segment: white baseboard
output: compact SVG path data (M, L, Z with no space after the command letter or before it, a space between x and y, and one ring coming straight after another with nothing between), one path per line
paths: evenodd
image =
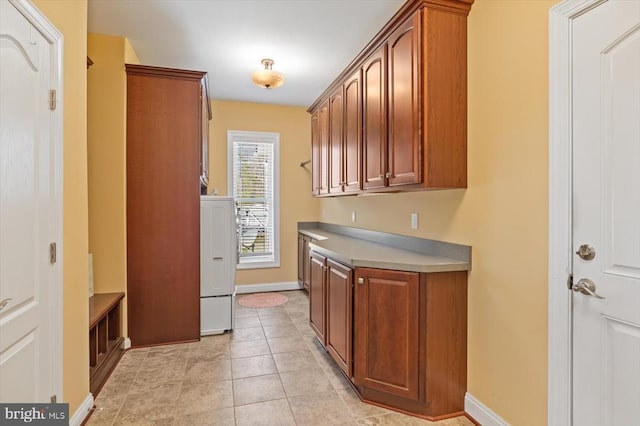
M127 337L123 340L122 345L122 349L126 350L130 348L131 348L131 342L130 338Z
M507 422L468 392L465 395L464 408L466 413L483 426L509 426L509 423Z
M93 396L90 392L71 417L69 421L69 426L80 426L87 417L94 405L94 400Z
M297 281L292 281L290 282L278 282L258 284L242 285L236 285L236 294L258 293L263 292L285 291L290 290L299 290L303 288Z

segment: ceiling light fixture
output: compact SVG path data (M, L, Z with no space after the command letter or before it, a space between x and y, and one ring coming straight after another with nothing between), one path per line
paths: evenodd
M253 73L251 78L254 84L261 87L268 89L275 88L283 85L284 81L284 77L282 73L272 70L273 63L275 62L271 59L265 58L260 62L264 65L264 69L257 71Z

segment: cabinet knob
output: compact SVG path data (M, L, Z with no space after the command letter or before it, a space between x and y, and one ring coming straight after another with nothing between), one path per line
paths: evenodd
M391 178L392 176L390 172L386 172L385 177L387 178Z
M358 284L362 284L360 285L364 284L365 281L363 277L359 277L357 281L358 281Z

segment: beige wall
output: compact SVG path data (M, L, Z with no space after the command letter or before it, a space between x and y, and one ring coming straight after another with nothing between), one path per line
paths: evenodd
M87 256L88 248L87 175L86 78L86 64L87 0L60 0L56 1L34 0L35 5L42 11L64 36L64 69L63 106L64 110L63 125L64 196L63 203L63 248L64 252L63 299L63 399L70 404L70 413L73 414L89 393L88 318Z
M248 284L297 281L297 221L313 221L318 219L318 200L313 199L310 194L311 183L310 166L303 168L299 166L300 162L310 159L311 152L310 139L310 117L304 108L251 103L213 100L213 118L210 124L210 189L217 187L219 195L227 194L227 130L280 132L280 237L281 255L280 268L275 268L237 271L236 284Z
M124 63L138 63L137 56L126 38L96 34L88 34L87 39L88 54L94 63L87 73L88 190L89 208L89 250L93 255L94 293L126 292L127 286L126 241L126 78ZM123 335L127 337L127 304L126 299L122 302Z
M547 75L548 11L554 1L505 1L479 0L473 5L468 22L469 95L468 106L468 189L433 192L409 193L326 199L321 202L322 221L467 244L473 247L473 268L469 276L469 308L468 391L510 423L516 425L546 425L547 323ZM419 213L419 231L410 230L410 215L413 211ZM357 211L357 223L351 224L351 211Z
M140 64L140 61L137 55L137 54L131 45L128 39L124 38L124 59L125 63L132 64Z

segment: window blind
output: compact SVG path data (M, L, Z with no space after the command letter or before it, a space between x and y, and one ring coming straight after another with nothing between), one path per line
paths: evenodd
M239 246L241 262L260 261L273 261L274 255L274 143L233 141L233 193L238 209L240 236Z

